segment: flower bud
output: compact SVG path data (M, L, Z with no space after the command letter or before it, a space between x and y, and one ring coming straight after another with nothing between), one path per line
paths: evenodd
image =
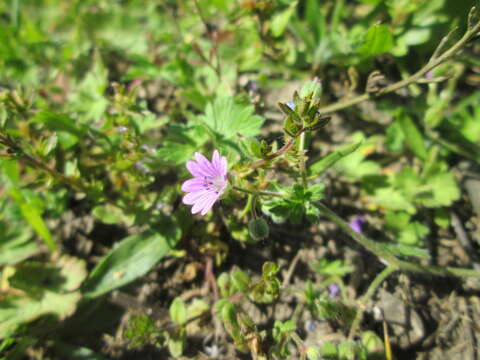
M257 240L255 241L261 240L269 236L269 228L267 222L262 218L258 218L256 219L252 219L248 224L249 233L253 240Z

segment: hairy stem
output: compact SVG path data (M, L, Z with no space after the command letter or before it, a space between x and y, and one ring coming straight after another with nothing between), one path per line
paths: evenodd
M233 186L233 189L248 194L256 196L267 196L282 197L283 195L281 193L268 191L250 190L242 188L237 186Z
M77 179L66 176L55 169L50 167L40 159L32 155L26 153L22 147L7 135L0 133L0 143L6 147L21 160L32 167L43 171L56 181L66 186L75 191L83 192L88 195L92 193L88 186ZM122 206L115 201L105 196L105 201L123 210L127 210Z
M305 146L305 132L304 132L300 135L299 142L299 146L298 150L300 155L300 170L302 178L302 184L304 188L308 188L307 179L307 174L305 160L304 152Z
M480 22L477 23L469 27L462 37L451 47L440 55L440 53L451 34L451 33L444 37L427 64L415 73L406 79L397 82L383 88L376 92L372 93L366 92L358 96L342 100L318 109L319 114L325 114L341 110L365 101L373 97L378 97L390 93L414 83L422 79L424 75L442 63L450 59L463 49L470 40L477 35L477 33L480 29ZM470 15L477 9L472 8Z
M386 278L398 269L398 266L389 265L379 274L377 276L372 282L368 288L366 292L362 297L360 301L360 305L353 322L349 332L348 339L352 340L363 318L364 311L366 306L368 302L374 294L377 289Z
M452 276L464 278L480 278L480 271L469 269L428 265L423 265L411 262L400 260L393 252L381 245L359 233L355 232L346 222L327 207L320 202L315 202L315 204L327 218L333 222L358 243L371 252L390 266L396 266L399 270L439 276Z

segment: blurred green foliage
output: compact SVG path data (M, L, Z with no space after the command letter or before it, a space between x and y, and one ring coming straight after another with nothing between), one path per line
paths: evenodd
M448 229L446 210L462 197L454 167L463 159L477 165L480 161L480 110L478 88L478 47L431 71L423 80L440 79L444 81L412 84L404 91L382 98L368 98L378 112L373 116L362 110L342 114L352 124L343 140L333 145L324 141L330 119L317 112L323 105L364 92L374 70L381 70L387 84L409 77L428 61L442 37L456 26L463 30L467 25L467 13L475 1L360 0L356 1L278 0L212 1L7 0L0 3L0 129L2 145L0 159L0 267L2 283L0 297L0 333L2 353L15 354L36 341L42 327L73 314L80 303L95 299L143 277L179 244L182 255L194 245L199 255L211 257L221 266L229 250L226 239L239 240L245 247L274 237L271 224L317 224L321 214L314 203L330 196L323 180L331 174L358 187L365 208L381 220L389 246L402 256L428 257L423 240L433 234L432 223ZM216 313L240 350L262 355L264 350L256 345L266 338L242 307L228 298L242 291L248 301L269 304L280 296L279 266L272 261L264 264L259 280L238 269L217 278L220 295ZM209 155L215 148L228 158L232 181L251 192L247 202L240 192L230 191L217 210L200 223L180 203L180 183L188 176L184 164L197 150ZM127 333L133 347L156 342L178 357L184 350L190 305L175 299L170 307L171 321L177 325L172 331L162 332L146 317L134 318ZM61 227L67 213L126 230L118 239L111 233L100 239L108 251L95 255L96 261L75 253ZM312 357L346 358L351 351L361 358L379 349L377 338L312 350ZM272 355L287 358L297 324L290 321L276 322L270 330ZM351 319L353 310L335 301L321 302L312 289L309 301L313 312ZM313 269L338 280L353 270L342 261L321 261ZM266 100L268 95L292 82L317 77L322 81L310 81L296 93L281 94L282 99ZM88 349L57 342L58 351L100 358ZM274 190L281 195L260 200L253 192ZM277 122L283 111L284 124Z

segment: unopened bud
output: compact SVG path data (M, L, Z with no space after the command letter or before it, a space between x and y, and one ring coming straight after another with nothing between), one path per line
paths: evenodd
M258 241L268 237L269 233L269 228L267 222L262 218L258 218L256 219L250 220L249 224L248 225L249 233L252 238L253 239Z

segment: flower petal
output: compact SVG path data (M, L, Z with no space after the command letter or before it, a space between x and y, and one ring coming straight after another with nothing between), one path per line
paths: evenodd
M215 169L217 174L221 173L221 169L220 156L218 150L214 150L211 163Z
M204 178L196 177L185 181L182 185L181 190L185 192L195 192L203 190L205 190L205 182Z
M198 163L194 161L187 161L186 166L190 173L195 177L202 177L206 175L202 170Z
M216 201L218 200L218 196L216 197L212 197L209 201L205 203L203 208L201 212L201 214L202 216L206 214L213 206Z
M210 207L212 206L214 202L218 199L218 195L214 192L212 191L205 194L200 198L198 200L193 206L191 210L192 214L198 213L199 212L204 209L205 206L211 203Z
M207 158L200 153L196 151L195 155L197 162L199 165L201 170L205 172L206 174L211 176L215 176L217 173L214 167Z
M182 200L184 204L188 205L192 205L199 201L199 199L207 193L211 191L207 190L201 190L203 191L194 192L190 192L185 195Z
M222 176L226 178L227 172L227 161L226 157L222 156L221 158L220 165L220 173Z

